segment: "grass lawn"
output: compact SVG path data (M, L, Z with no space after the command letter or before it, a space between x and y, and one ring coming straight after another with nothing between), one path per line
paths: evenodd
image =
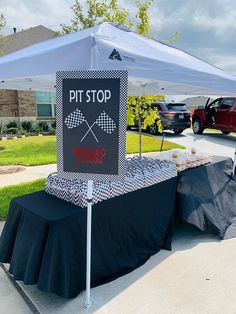
M5 149L0 151L0 165L13 164L36 165L54 163L56 162L56 147L55 136L45 136L41 137L30 137L23 139L12 140L0 142L0 149L2 147ZM10 202L15 197L41 190L43 190L45 186L45 179L41 179L32 182L24 183L7 187L0 188L0 220L6 219ZM161 140L157 138L142 134L142 140L143 152L154 151L160 150ZM139 151L138 141L139 139L139 135L135 133L127 133L127 153L135 153ZM166 150L174 148L183 148L183 147L167 141L165 141L163 149Z
M5 220L7 215L10 202L12 198L37 191L42 190L44 189L45 185L45 179L41 179L27 183L24 183L16 185L13 185L8 187L0 188L0 220Z
M56 163L56 136L41 136L43 137L34 136L35 137L20 138L16 140L0 141L0 165L40 165L47 164ZM142 152L160 151L161 140L157 138L148 135L142 134ZM138 134L134 133L127 133L127 153L136 153L139 151L138 140ZM166 150L174 148L185 148L183 147L165 140L163 150Z
M40 165L54 163L56 162L56 143L55 136L32 136L30 137L22 138L5 141L0 141L0 165Z
M142 152L151 152L160 151L161 144L161 140L159 138L151 136L147 134L142 134ZM138 153L139 151L139 134L135 133L127 133L127 139L126 137L127 142L126 153L129 154L134 153ZM168 150L176 148L185 148L185 147L166 140L164 142L163 149L161 150Z

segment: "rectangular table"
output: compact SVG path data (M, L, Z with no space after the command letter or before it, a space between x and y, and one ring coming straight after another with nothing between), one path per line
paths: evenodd
M53 292L64 297L76 297L85 287L86 251L86 209L72 204L41 191L13 199L10 205L8 217L3 230L0 241L0 261L4 263L10 263L10 272L16 280L20 280L27 284L37 284L38 288L44 291ZM133 270L141 265L152 255L156 253L162 248L170 250L171 245L177 178L173 178L152 186L101 202L93 206L92 227L92 271L91 278L93 287L114 279Z
M191 224L208 233L214 234L224 239L236 236L236 177L232 173L233 163L231 158L214 156L212 162L203 166L190 169L179 173L178 178L176 204L177 215L181 220Z

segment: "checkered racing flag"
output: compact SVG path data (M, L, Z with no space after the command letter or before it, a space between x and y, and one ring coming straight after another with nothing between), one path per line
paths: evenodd
M112 134L116 128L116 123L109 117L105 111L103 111L100 115L95 122L103 131L109 134Z
M65 124L66 124L68 129L71 129L76 127L83 123L85 120L86 122L85 117L79 108L77 108L77 109L70 114L69 114L65 120Z

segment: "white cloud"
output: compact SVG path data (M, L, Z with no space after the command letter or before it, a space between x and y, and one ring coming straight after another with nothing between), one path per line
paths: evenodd
M218 36L223 36L223 39L236 30L235 19L236 21L236 13L235 9L233 10L229 7L224 7L224 9L217 13L219 14L214 16L211 15L211 11L204 11L203 9L194 13L193 16L193 20L192 20L194 27L199 28L203 30L215 33Z
M201 0L196 1L180 0L170 1L172 0L157 0L152 11L151 25L154 32L156 31L158 35L158 39L169 38L177 31L181 33L181 37L174 45L179 48L228 71L236 73L236 59L234 58L236 49L235 33L236 29L236 0Z
M18 1L20 0L9 0L0 5L0 10L4 15L6 19L7 23L5 30L5 34L6 33L12 32L12 28L15 27L19 30L24 29L41 24L47 27L55 30L59 29L61 23L69 23L72 16L72 12L70 8L74 1L70 0L64 1L66 0L40 0L36 1L26 0Z
M228 71L236 74L236 60L235 56L236 46L235 36L236 26L236 0L200 0L196 1L184 0L154 0L150 12L151 32L157 35L157 39L161 40L172 36L177 31L181 33L181 38L174 45L179 48ZM16 26L18 30L24 29L41 24L54 30L58 30L61 23L69 24L72 17L72 12L70 8L75 0L6 0L0 0L0 12L5 15L7 22L5 33L12 32L12 28ZM134 17L136 13L136 9L135 0L120 0L120 5L129 9L132 16Z

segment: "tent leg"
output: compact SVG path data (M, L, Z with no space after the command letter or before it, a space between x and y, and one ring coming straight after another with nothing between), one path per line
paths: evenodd
M91 297L91 235L92 215L92 202L93 186L93 182L92 180L88 180L87 193L87 244L86 263L86 298L84 306L87 308L90 308L92 304Z
M234 157L233 170L233 177L235 175L236 163L236 149L235 147Z

